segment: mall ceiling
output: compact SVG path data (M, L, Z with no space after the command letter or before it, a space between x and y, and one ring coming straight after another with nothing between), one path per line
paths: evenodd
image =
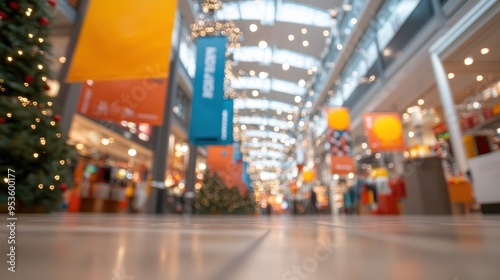
M233 50L234 56L233 70L237 77L231 84L241 97L235 104L235 112L239 118L235 129L237 133L241 132L242 143L245 159L250 163L253 179L260 181L259 171L270 169L275 172L274 176L266 176L266 181L270 180L270 185L278 183L272 178L277 178L295 141L293 130L298 122L300 109L305 105L304 100L309 92L322 60L326 56L336 30L336 21L342 19L344 12L351 9L350 1L340 0L241 0L237 1L223 0L222 8L214 16L220 20L232 20L244 33L241 48ZM205 0L198 0L197 4L202 5ZM271 149L281 153L268 153ZM276 161L282 164L275 165ZM200 8L196 5L195 10Z

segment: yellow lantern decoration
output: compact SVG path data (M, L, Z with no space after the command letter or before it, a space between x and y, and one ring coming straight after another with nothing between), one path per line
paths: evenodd
M309 170L303 171L303 175L302 173L303 180L305 183L309 183L313 181L315 176L314 172Z
M395 141L401 138L402 132L402 126L400 120L393 116L382 116L377 118L374 124L373 130L376 136L380 139L384 141Z
M343 108L334 108L329 111L327 118L327 120L329 128L337 130L342 131L348 130L350 125L350 119L349 112L347 108L341 107Z

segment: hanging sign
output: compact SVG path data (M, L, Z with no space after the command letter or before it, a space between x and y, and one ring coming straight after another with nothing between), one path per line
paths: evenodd
M166 94L167 82L165 79L149 79L147 80L107 81L97 81L84 83L79 102L78 108L78 112L89 117L117 122L124 121L154 125L162 125Z
M108 0L99 0L90 2L74 53L67 78L67 82L83 82L89 80L98 81L143 79L158 78L165 79L169 72L169 60L171 53L171 35L173 30L177 1L153 0L126 0L122 1Z
M384 151L405 151L405 146L403 134L403 129L400 117L398 113L366 113L363 117L363 121L370 148L373 152Z
M326 133L326 138L330 146L331 164L331 168L332 174L335 174L344 176L350 173L355 173L355 165L353 157L352 144L352 139L349 128L350 126L350 117L348 108L333 108L328 113L328 127Z
M224 100L224 83L226 54L226 45L227 41L225 37L202 37L198 38L196 75L194 83L194 87L190 128L189 139L194 145L207 145L228 144L233 142L232 135L233 115L232 100Z

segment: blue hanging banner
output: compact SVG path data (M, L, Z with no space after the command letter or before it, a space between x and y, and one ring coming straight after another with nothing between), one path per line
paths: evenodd
M246 185L247 189L251 192L253 192L253 189L251 185L251 179L249 175L247 170L248 168L248 163L244 162L243 163L243 170L242 179L243 181Z
M194 87L189 138L190 142L195 145L212 145L232 143L233 139L232 134L233 116L232 99L229 104L224 98L224 85L226 54L226 45L227 41L226 37L199 37L197 47L197 57L196 74L194 82ZM230 127L232 133L227 133ZM231 110L228 110L228 106L231 106Z
M233 124L234 110L234 101L231 99L225 99L224 102L224 107L222 111L221 120L221 127L220 136L221 134L219 141L215 143L209 143L216 145L220 144L224 145L229 144L234 144L233 131L234 122Z

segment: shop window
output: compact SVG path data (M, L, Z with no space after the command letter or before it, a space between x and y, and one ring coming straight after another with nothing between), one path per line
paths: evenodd
M175 97L174 103L173 112L181 122L183 124L187 127L189 120L190 116L191 100L184 91L180 88L178 88Z

